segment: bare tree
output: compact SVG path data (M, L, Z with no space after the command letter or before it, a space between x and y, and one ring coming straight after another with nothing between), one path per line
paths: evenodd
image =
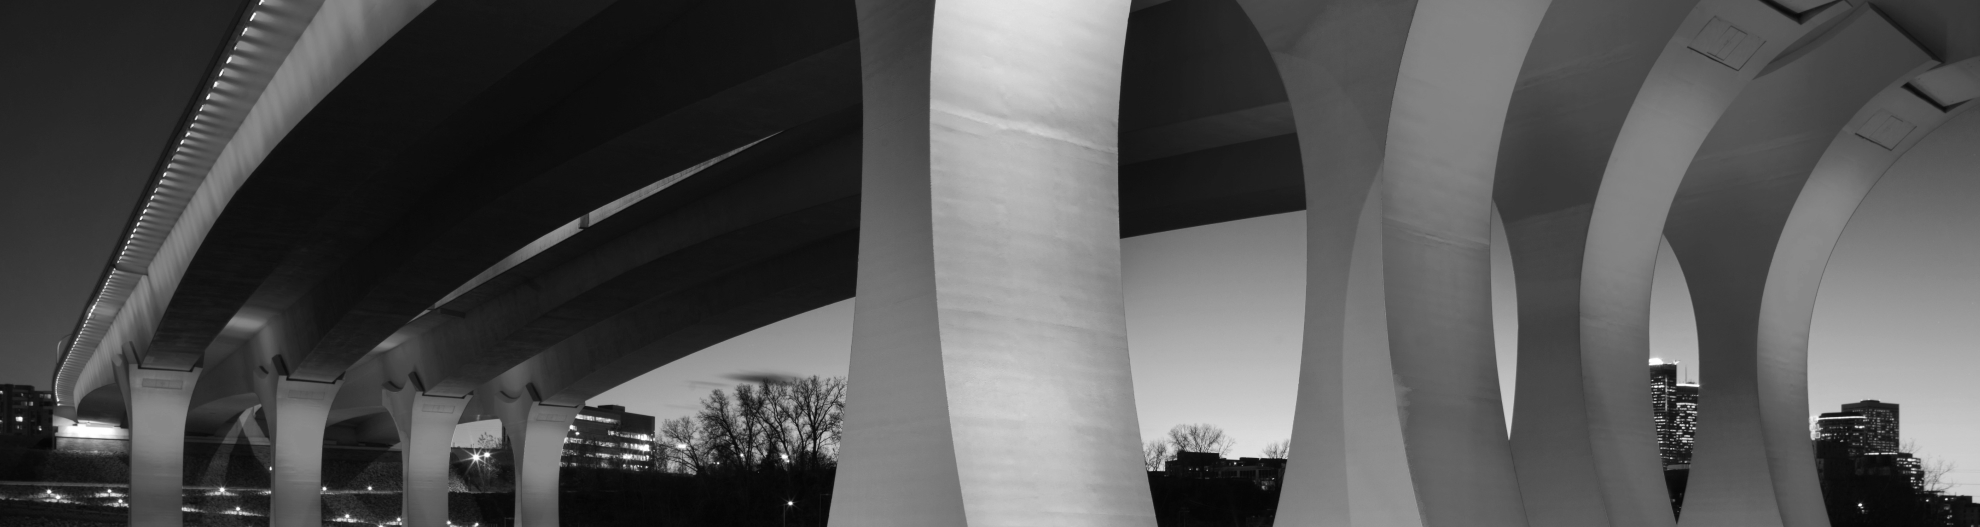
M1917 453L1915 441L1904 441L1898 448L1899 452L1912 455L1920 465L1920 475L1917 485L1917 490L1924 492L1942 492L1949 491L1952 485L1945 480L1945 476L1952 471L1953 467L1950 463L1942 459L1923 456Z
M1290 450L1289 439L1266 445L1263 449L1262 454L1264 458L1271 459L1288 459Z
M710 458L707 448L708 440L693 416L663 421L659 435L662 443L658 449L664 462L663 468L669 471L683 473L699 473L704 469Z
M834 465L843 429L843 415L846 384L844 377L814 377L789 380L765 380L736 387L733 393L716 389L703 399L701 411L693 416L664 421L660 434L666 444L661 449L671 469L699 473L712 468L748 470L772 466L812 469Z
M1946 475L1952 471L1953 465L1945 460L1936 458L1921 459L1922 475L1920 489L1927 492L1947 492L1951 490L1952 484L1946 480Z
M752 449L737 461L747 466L768 462L788 451L790 437L773 421L768 383L754 387L746 384L737 387L735 397L743 434L756 439Z
M1143 449L1145 467L1147 471L1160 471L1164 469L1164 464L1173 457L1169 444L1163 440L1152 440L1145 443Z
M1186 424L1176 426L1168 432L1168 443L1172 449L1178 452L1205 452L1216 453L1220 455L1228 453L1235 440L1226 436L1222 429L1216 426L1207 424Z
M764 430L757 421L761 414L761 407L749 408L760 403L752 387L744 385L737 388L737 396L733 401L723 390L714 390L703 402L703 410L697 415L715 467L725 465L734 468L746 468L754 465L762 459L765 448Z
M777 423L780 435L788 435L786 452L792 456L791 462L799 463L809 468L821 467L836 456L837 445L842 432L845 386L844 378L824 378L814 376L781 383L765 383L762 388L771 404L770 412Z

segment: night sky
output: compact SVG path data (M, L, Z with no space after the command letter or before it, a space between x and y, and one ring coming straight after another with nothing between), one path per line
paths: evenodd
M224 1L151 0L95 2L0 2L0 102L0 228L0 382L49 386L58 342L72 332L159 158L234 17L238 4Z

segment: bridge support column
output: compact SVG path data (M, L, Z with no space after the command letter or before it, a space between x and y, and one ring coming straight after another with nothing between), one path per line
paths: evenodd
M1806 266L1821 265L1829 249L1808 250L1826 235L1787 223L1802 200L1835 199L1830 190L1806 185L1835 142L1870 142L1855 134L1877 109L1864 106L1937 62L1876 9L1858 8L1803 53L1754 81L1731 105L1700 148L1684 177L1664 230L1684 270L1697 315L1702 388L1694 453L1680 525L1687 527L1773 526L1822 527L1829 526L1807 431L1806 314L1813 309L1814 291L1820 274ZM1854 206L1853 201L1826 205L1838 229ZM1783 239L1783 232L1801 235L1803 240ZM1801 261L1778 261L1785 255L1801 256ZM1888 152L1891 146L1865 146Z
M1154 525L1142 462L1126 344L1119 262L1117 118L1120 71L1129 2L1122 0L941 0L859 0L857 6L864 84L863 186L857 293L844 450L832 508L834 525Z
M1489 276L1489 240L1494 164L1508 104L1532 39L1550 0L1454 0L1315 2L1240 0L1273 56L1293 110L1304 167L1308 217L1308 306L1293 449L1304 453L1289 466L1280 521L1318 525L1468 525L1523 526L1527 524L1506 438L1492 348ZM1380 200L1381 274L1380 304L1359 297L1361 269L1349 269L1371 184ZM1407 480L1368 469L1394 460L1384 450L1397 442L1406 457ZM1386 339L1391 377L1372 382L1365 373L1385 370L1363 362ZM1392 415L1400 422L1400 441L1384 444L1374 440L1390 432L1376 429ZM1368 338L1359 327L1377 321L1386 325L1387 339ZM1380 391L1390 379L1396 404L1384 409ZM1407 499L1387 490L1406 483L1415 494ZM1373 305L1383 305L1380 318L1361 311Z
M462 414L472 397L444 397L427 395L415 385L395 390L389 386L384 389L381 398L394 421L401 442L403 477L402 515L404 527L443 527L447 526L448 472L451 461L452 436Z
M565 438L573 425L574 416L582 409L582 405L567 407L547 405L529 399L511 399L503 403L502 422L510 442L515 475L515 525L526 527L555 527L559 525L559 475Z
M130 455L130 525L138 527L178 527L182 525L184 432L189 401L201 370L181 371L144 369L134 357L122 367L119 375L126 399L127 422L131 432Z
M324 431L331 405L342 381L325 383L302 380L264 373L259 385L263 411L272 437L271 505L268 523L273 527L315 527L322 525L321 482Z
M1391 355L1408 463L1425 527L1472 526L1528 526L1507 436L1493 346L1489 258L1493 177L1501 134L1517 74L1550 0L1420 0L1400 64L1379 185L1383 193L1384 274Z

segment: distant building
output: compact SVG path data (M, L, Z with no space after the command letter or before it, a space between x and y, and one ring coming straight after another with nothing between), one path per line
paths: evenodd
M1164 476L1169 477L1193 479L1247 479L1262 489L1274 489L1282 483L1287 460L1271 458L1254 458L1224 459L1218 453L1182 451L1177 453L1176 457L1166 462L1164 466Z
M1980 504L1973 503L1971 497L1965 496L1954 496L1953 526L1958 527L1980 527Z
M1862 432L1859 439L1865 453L1894 453L1899 451L1900 435L1899 405L1894 403L1885 403L1875 400L1866 400L1856 403L1844 404L1841 408L1843 412L1864 416Z
M1820 470L1847 470L1836 476L1865 476L1902 478L1915 492L1924 492L1923 469L1921 460L1908 453L1899 452L1900 431L1899 404L1871 400L1842 405L1841 411L1820 414L1815 421L1815 444Z
M1662 464L1666 470L1689 468L1696 432L1699 389L1698 384L1681 382L1678 376L1678 364L1652 360L1649 367L1651 382L1651 399Z
M53 392L47 391L36 391L33 386L25 385L0 384L0 435L35 435L52 434L55 430L53 419L55 403Z
M643 470L653 467L653 453L655 422L652 416L627 412L622 405L584 407L576 417L570 434L566 436L562 464L566 467L585 467L630 470Z
M1930 492L1925 495L1926 523L1934 527L1974 527L1980 523L1980 507L1973 503L1972 497L1960 495L1950 495L1937 492Z
M1836 527L1883 527L1897 525L1918 525L1934 527L1980 527L1980 509L1969 496L1950 495L1928 487L1923 460L1900 450L1899 405L1872 400L1842 405L1841 411L1820 414L1815 421L1815 438L1817 470L1832 525Z
M1866 400L1861 402L1843 405L1841 411L1820 414L1816 420L1816 433L1818 457L1850 457L1877 454L1899 453L1900 433L1899 404L1885 403L1875 400Z
M1865 455L1863 438L1865 425L1865 417L1854 412L1827 412L1819 415L1815 420L1816 434L1816 449L1818 458L1846 458Z

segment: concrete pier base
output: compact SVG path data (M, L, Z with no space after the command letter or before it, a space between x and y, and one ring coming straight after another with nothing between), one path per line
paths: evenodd
M182 526L184 435L188 405L201 370L196 367L189 371L144 369L136 358L132 356L119 372L128 411L127 425L131 432L130 457L130 525L140 527L178 527Z
M447 527L448 471L451 461L452 436L462 414L473 397L449 397L429 396L415 383L395 390L390 386L383 388L381 397L396 426L400 441L403 477L402 520L405 527Z
M518 526L539 527L555 527L559 525L559 497L558 488L564 440L573 425L574 416L582 409L582 405L569 407L545 405L534 400L533 396L514 398L497 395L503 399L500 404L503 427L509 437L514 467L515 504L514 518Z
M325 383L292 379L286 376L265 374L261 382L262 410L273 438L272 442L271 503L268 523L273 527L317 527L322 525L322 506L321 502L323 442L326 419L341 382Z

